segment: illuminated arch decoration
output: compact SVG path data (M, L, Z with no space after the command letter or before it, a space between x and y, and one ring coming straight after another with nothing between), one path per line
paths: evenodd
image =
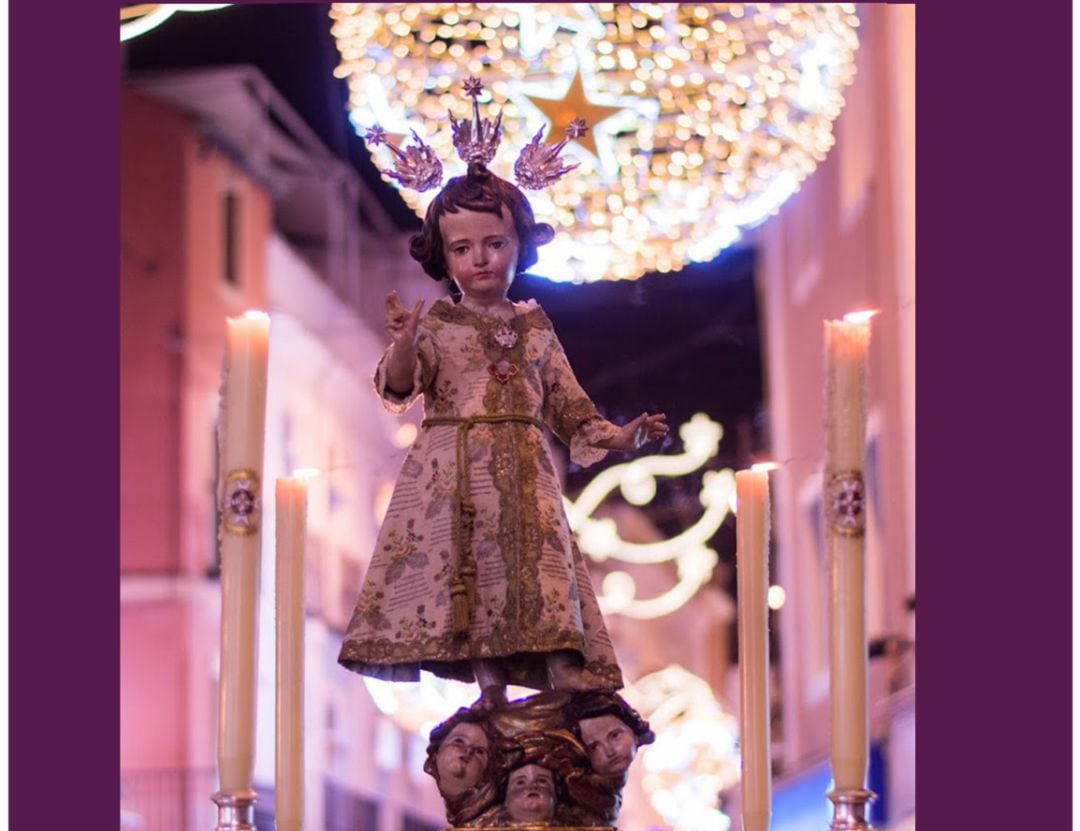
M738 721L734 714L725 710L706 681L678 665L671 665L631 683L622 694L647 719L656 734L656 742L641 749L643 771L642 786L653 806L673 831L729 831L732 819L720 809L719 795L735 786L740 779L740 758L738 744Z
M678 582L658 597L638 598L634 578L623 570L612 571L605 576L598 599L603 614L620 614L639 619L656 618L673 612L686 602L709 580L718 561L716 551L704 545L715 533L733 507L735 496L734 472L730 469L705 472L699 499L705 511L695 524L674 537L654 543L640 544L624 541L619 537L614 520L607 518L594 519L591 515L617 486L623 497L633 505L645 505L656 495L656 476L672 477L685 475L699 469L716 454L723 434L722 426L699 412L678 429L684 445L683 454L643 456L630 462L606 468L590 481L574 502L564 496L564 504L571 527L575 531L580 549L597 563L613 559L628 563L647 564L674 562L677 568Z
M234 4L137 4L120 7L120 42L125 41L146 33L159 26L177 12L200 12L217 10Z
M374 4L332 3L332 30L342 59L334 74L349 81L351 119L360 133L379 122L399 145L415 129L443 160L447 177L465 172L452 147L448 110L467 119L471 103L460 91L467 76L480 75L487 89L480 100L503 113L504 140L491 169L506 179L521 148L543 126L549 141L558 141L572 116L585 117L592 129L563 152L581 167L532 199L538 215L556 227L556 240L543 248L533 272L556 280L634 279L650 271L673 271L692 261L707 261L777 209L814 169L834 143L832 124L843 106L842 90L854 78L858 19L852 4ZM400 191L407 204L422 216L435 192ZM372 148L376 164L386 170L393 162L388 147Z

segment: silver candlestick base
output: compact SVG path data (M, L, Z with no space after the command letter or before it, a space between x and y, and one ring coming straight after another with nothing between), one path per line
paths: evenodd
M218 806L218 815L215 831L256 831L254 820L254 806L257 799L257 793L252 790L247 791L233 792L220 791L212 796L212 801Z
M876 794L872 791L864 789L835 789L827 794L828 799L833 803L833 818L829 827L830 831L866 831L872 828L866 818L866 810L869 802L876 798Z

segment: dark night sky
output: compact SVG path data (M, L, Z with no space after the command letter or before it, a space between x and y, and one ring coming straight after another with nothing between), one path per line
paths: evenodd
M755 256L752 248L733 248L708 264L692 265L673 275L648 275L636 281L607 281L584 285L558 284L524 275L510 292L513 298L536 297L552 319L581 382L607 416L620 422L645 410L666 412L673 429L701 410L725 426L725 437L713 467L741 467L762 443L762 361L754 280ZM380 179L347 118L347 85L332 74L339 57L330 31L329 4L257 4L200 13L178 13L160 27L124 45L125 71L244 64L256 65L335 154L351 162L402 230L416 229L420 223L396 193ZM695 495L701 477L660 490L655 519L669 532L678 531L678 504ZM571 491L587 480L570 470ZM676 453L680 442L670 436L663 449ZM686 519L693 520L701 506L691 505Z

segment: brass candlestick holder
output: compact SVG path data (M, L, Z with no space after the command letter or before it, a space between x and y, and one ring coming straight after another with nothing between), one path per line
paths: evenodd
M212 801L218 806L218 816L215 831L257 831L254 821L254 806L257 799L257 793L253 790L235 792L219 791L212 796Z
M872 828L866 818L867 805L877 796L874 792L866 789L834 789L827 794L828 799L833 803L833 818L829 827L830 831L866 831Z

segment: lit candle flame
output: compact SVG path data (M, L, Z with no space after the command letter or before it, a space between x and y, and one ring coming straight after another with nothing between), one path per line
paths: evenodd
M782 466L777 462L762 462L753 464L750 469L757 472L767 472L778 469Z
M266 312L258 310L248 310L244 312L243 317L247 319L269 319L269 316Z
M290 475L293 478L304 480L309 480L322 474L322 471L317 468L299 468L293 470Z
M843 321L851 323L863 323L868 322L871 318L880 313L880 310L872 309L870 310L861 310L848 313L843 316Z

